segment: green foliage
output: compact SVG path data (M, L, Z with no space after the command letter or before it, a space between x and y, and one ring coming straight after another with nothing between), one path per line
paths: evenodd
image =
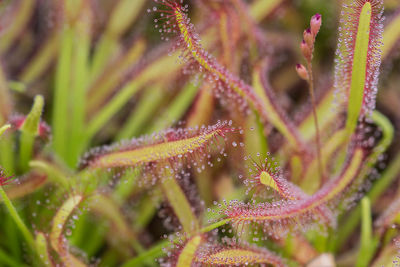
M295 4L290 1L274 0L182 1L106 0L93 3L87 0L25 1L0 2L0 192L0 266L90 266L96 262L100 266L157 266L165 261L177 266L229 263L233 264L270 263L276 266L306 266L324 253L332 253L338 266L379 266L396 258L400 235L397 209L390 215L390 224L377 225L377 218L385 218L400 195L396 186L400 172L400 159L397 122L400 118L398 80L398 59L396 51L400 37L399 4L386 2L388 23L383 26L380 14L381 0L339 1L347 4L341 17L334 17L341 4L325 1L303 0ZM311 20L310 30L303 33L304 42L298 42L304 27L315 12L321 12L323 24L317 39L315 21ZM339 40L335 86L329 83L336 44L335 35ZM308 65L299 74L308 84L295 75L295 62L301 60L302 53ZM381 59L385 70L384 81L376 84ZM375 94L369 91L379 86L375 109ZM153 41L161 33L162 42ZM340 25L339 35L334 27Z

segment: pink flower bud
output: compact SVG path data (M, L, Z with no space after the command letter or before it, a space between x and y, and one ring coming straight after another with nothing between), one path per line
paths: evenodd
M314 43L314 39L315 40L310 28L306 29L303 33L303 38L306 43L310 48L313 47Z
M303 40L301 43L300 47L303 55L309 62L311 59L312 51L310 46L306 43L307 42Z
M304 80L308 81L309 79L309 77L307 69L301 64L296 64L296 70L299 76Z
M321 16L321 15L317 13L311 19L310 26L311 24L311 33L313 34L314 38L318 33L320 29L322 21Z

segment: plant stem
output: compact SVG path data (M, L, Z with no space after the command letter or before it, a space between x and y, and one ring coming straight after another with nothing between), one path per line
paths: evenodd
M369 261L371 257L370 252L373 244L372 239L372 228L371 209L371 205L370 201L368 197L364 197L361 202L361 216L362 220L361 227L361 234L360 247L356 265L358 267L362 267L367 266Z
M35 138L35 136L31 134L26 132L22 132L20 136L20 148L19 155L21 172L24 173L28 171L29 167L29 161L31 160Z
M320 184L324 184L326 179L325 180L324 170L321 159L321 149L320 134L318 120L316 110L316 103L314 91L314 81L312 69L312 65L311 60L307 61L307 65L309 76L309 92L311 97L312 109L314 120L315 127L316 131L316 137L317 155L317 159L320 178L322 183Z
M0 186L0 194L3 199L5 205L11 216L15 222L17 226L22 233L28 244L34 251L35 249L35 244L34 239L31 233L21 218L18 214L15 208L10 200L7 195L2 186Z

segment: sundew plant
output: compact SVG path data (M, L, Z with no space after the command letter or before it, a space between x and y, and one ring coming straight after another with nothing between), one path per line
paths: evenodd
M2 0L0 8L0 266L105 266L133 267L138 266L240 266L375 267L400 265L400 145L399 139L400 115L399 67L400 27L400 3L394 0L94 0Z

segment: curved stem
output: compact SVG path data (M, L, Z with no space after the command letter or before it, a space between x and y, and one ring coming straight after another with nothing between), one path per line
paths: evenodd
M17 226L23 235L25 239L29 246L33 249L35 248L35 244L34 239L31 233L19 215L17 211L8 197L2 186L0 186L0 194L6 207Z

